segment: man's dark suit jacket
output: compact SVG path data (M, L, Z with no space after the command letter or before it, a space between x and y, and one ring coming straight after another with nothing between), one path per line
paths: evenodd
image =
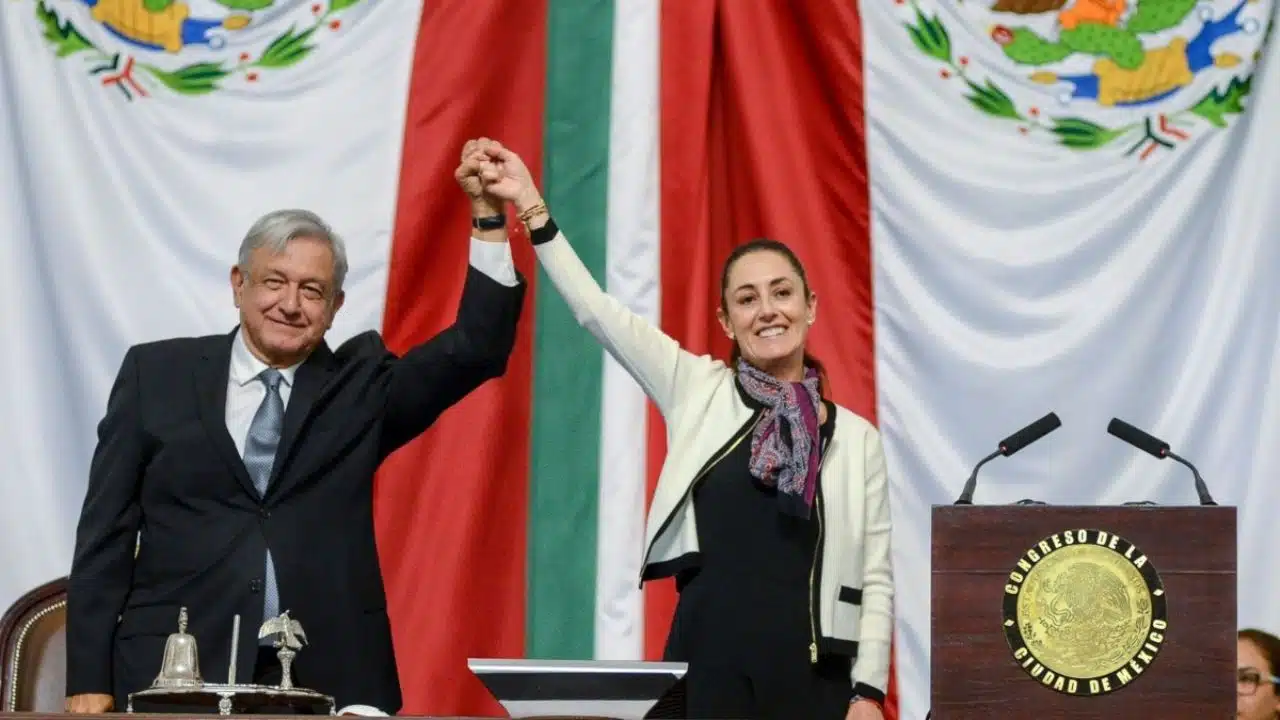
M148 688L158 672L168 634L176 632L180 607L189 608L189 632L197 638L201 672L207 682L226 682L234 614L241 616L237 662L239 683L252 679L263 612L264 555L272 551L282 608L303 625L308 641L295 660L298 684L332 695L339 706L368 703L394 715L402 704L374 532L371 495L375 470L387 455L423 432L445 410L483 383L504 373L515 339L526 284L508 288L470 266L458 315L453 326L399 358L388 351L377 332L359 334L334 351L322 344L296 371L269 490L261 501L226 428L225 401L233 334L168 340L135 346L126 353L101 423L77 535L68 596L67 694L110 693L123 711L128 693Z

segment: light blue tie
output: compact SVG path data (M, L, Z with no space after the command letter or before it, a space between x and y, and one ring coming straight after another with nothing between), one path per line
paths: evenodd
M246 440L244 459L246 468L260 497L265 497L281 434L284 406L278 389L283 375L277 370L269 367L258 375L266 388L266 394L251 423ZM264 593L264 620L279 615L279 599L273 562L268 549L265 562ZM269 639L263 642L269 644Z

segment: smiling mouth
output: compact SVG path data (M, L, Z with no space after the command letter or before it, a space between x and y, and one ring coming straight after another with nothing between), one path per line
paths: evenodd
M786 328L778 326L771 326L758 331L756 335L764 339L768 339L780 336L785 333Z
M273 318L268 317L268 321L269 320L276 324L293 329L301 329L305 326L297 325L293 324L286 321L280 320Z

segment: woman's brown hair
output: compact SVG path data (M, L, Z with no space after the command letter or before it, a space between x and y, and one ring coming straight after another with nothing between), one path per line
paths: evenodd
M1238 639L1250 641L1257 648L1269 667L1264 669L1267 676L1273 677L1280 675L1277 671L1277 664L1280 660L1280 638L1270 633L1257 629L1249 628L1238 631ZM1264 676L1263 681L1278 685Z
M734 248L723 264L721 278L721 311L728 315L728 300L727 296L730 271L738 260L749 254L757 252L774 252L786 259L800 279L807 303L810 293L806 273L799 259L791 249L782 242L766 238L756 238ZM823 364L806 350L803 357L804 366L815 368L819 379L818 389L820 397L827 398L828 377ZM736 368L741 354L736 338L733 342L729 365Z

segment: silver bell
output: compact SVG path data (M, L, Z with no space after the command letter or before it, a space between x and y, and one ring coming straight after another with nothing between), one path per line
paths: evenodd
M181 607L179 617L179 628L177 633L169 635L166 643L160 672L152 684L152 688L173 688L196 687L203 685L198 666L198 652L195 638L186 632L188 620L187 608Z

